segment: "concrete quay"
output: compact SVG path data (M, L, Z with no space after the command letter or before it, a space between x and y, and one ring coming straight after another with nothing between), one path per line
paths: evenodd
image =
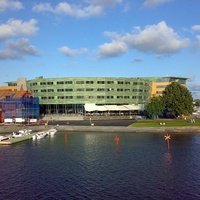
M141 127L121 126L82 126L64 125L58 125L60 126L56 127L58 131L79 132L110 132L123 133L127 132L132 133L147 133L145 132L152 133L158 132L163 133L200 133L200 126L196 126L174 127L163 127L165 126L159 127ZM50 125L46 126L42 125L40 126L25 126L21 127L15 126L0 126L0 134L11 134L12 132L16 132L21 129L31 129L32 131L33 132L44 131L49 129L55 127L55 125Z
M57 129L61 131L78 132L104 132L123 133L200 133L200 128L199 126L195 127L157 127L159 128L151 127L133 127L127 126L129 127L117 126L59 126Z

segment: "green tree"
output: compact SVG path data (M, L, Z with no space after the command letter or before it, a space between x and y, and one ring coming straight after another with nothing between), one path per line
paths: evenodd
M147 112L147 116L151 118L158 118L159 115L162 115L165 108L165 106L161 96L155 97L155 96L151 98L150 99L148 104L147 105L147 109L146 107Z
M166 109L170 110L172 113L173 114L177 117L177 116L188 115L192 114L193 110L193 99L190 91L184 86L177 82L173 82L167 86L163 92L162 99L163 97L163 101L165 104Z
M200 100L199 99L195 99L197 100L194 100L195 104L195 106L200 106Z

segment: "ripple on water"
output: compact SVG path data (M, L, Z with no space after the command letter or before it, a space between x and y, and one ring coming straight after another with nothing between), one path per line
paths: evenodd
M0 189L1 199L87 199L118 199L122 200L135 199L199 199L200 195L199 191L200 185L200 162L198 158L200 151L199 139L200 135L190 134L186 134L183 138L176 134L172 136L171 147L169 152L162 134L139 134L129 133L119 134L120 141L117 146L114 141L115 133L67 133L67 140L64 139L64 133L60 133L52 138L45 138L39 141L29 141L10 146L0 146L0 169L1 173L0 184Z

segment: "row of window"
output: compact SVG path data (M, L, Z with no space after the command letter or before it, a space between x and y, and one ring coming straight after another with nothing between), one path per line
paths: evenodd
M125 84L123 85L142 85L149 86L149 83L139 82L122 81L117 81L117 84L121 85ZM38 83L37 82L33 83L30 83L30 86L45 85L54 85L54 82L42 82ZM72 84L74 84L73 81L57 81L56 84L57 85ZM96 82L92 81L77 81L74 83L79 84L93 84ZM114 84L114 81L97 81L97 84Z
M141 99L144 97L140 96L131 96L133 97L129 96L118 96L115 98L120 99L132 99L130 98L135 99ZM76 99L87 99L85 100L89 99L93 99L96 97L92 96L76 96ZM95 98L100 99L114 99L114 96L98 96ZM74 99L74 97L72 96L58 96L57 99ZM55 99L55 97L53 96L47 96L49 97L44 96L40 98L43 100L51 99Z
M141 89L132 89L132 90L128 88L122 89L124 88L118 88L117 91L120 92L132 92L130 91L135 92L148 92L148 90L144 89L145 90ZM96 90L93 88L77 88L76 91L80 92L87 91L87 92L91 91L95 91ZM103 91L114 91L114 89L112 88L97 88L96 91L102 92ZM57 92L73 92L74 90L70 88L65 88L67 89L57 89ZM54 89L41 89L41 92L54 92ZM40 91L38 90L33 90L33 93L37 93Z

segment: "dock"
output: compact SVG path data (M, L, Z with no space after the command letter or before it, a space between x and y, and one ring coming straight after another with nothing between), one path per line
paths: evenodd
M25 141L33 138L31 137L37 133L33 133L20 137L13 138L1 141L0 140L0 145L10 145L24 141Z

